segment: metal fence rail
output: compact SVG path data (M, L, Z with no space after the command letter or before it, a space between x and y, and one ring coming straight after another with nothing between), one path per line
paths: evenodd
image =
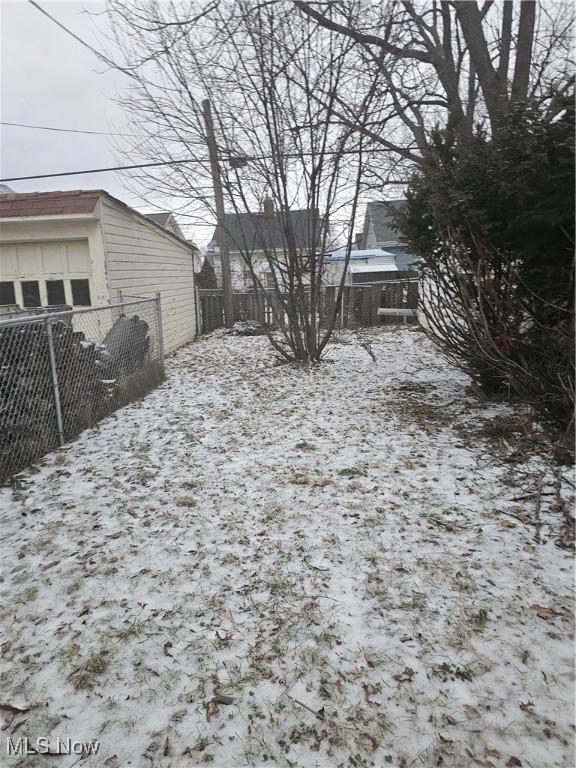
M0 483L59 445L72 438L118 408L145 395L164 378L160 303L157 299L136 299L107 306L14 317L0 321Z
M418 304L418 279L406 279L350 285L345 286L337 308L338 326L348 328L362 327L403 322L416 322L416 312ZM235 321L256 321L262 324L275 325L283 315L280 301L274 291L252 291L234 292L233 296L234 316ZM221 289L204 289L199 291L201 315L201 333L208 333L224 325L223 295ZM326 286L322 291L320 315L320 321L325 324L333 315L338 295L338 286Z

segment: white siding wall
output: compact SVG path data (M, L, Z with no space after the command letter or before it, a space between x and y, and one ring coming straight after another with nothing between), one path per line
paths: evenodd
M251 274L248 266L241 252L235 251L229 252L231 280L233 291L240 291L251 290L254 286ZM269 282L272 272L268 259L263 251L253 251L251 255L252 264L256 275L264 288L273 287L273 282ZM214 254L214 268L219 288L222 287L222 271L220 253ZM279 251L276 258L280 259Z
M192 250L151 224L109 202L106 198L102 198L101 213L110 299L116 298L119 289L126 295L145 296L154 296L157 291L161 293L164 345L166 352L170 352L194 339L196 332L196 322L193 255Z

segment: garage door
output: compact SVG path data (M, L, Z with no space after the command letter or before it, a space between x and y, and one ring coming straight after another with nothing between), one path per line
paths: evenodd
M0 305L16 304L22 307L46 306L60 304L83 306L90 304L90 288L91 268L88 241L83 240L62 241L34 243L0 244Z

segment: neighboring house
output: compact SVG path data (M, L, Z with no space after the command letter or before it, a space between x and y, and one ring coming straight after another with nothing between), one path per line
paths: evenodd
M218 283L212 263L206 258L204 258L201 269L199 271L195 271L195 284L198 289L218 289Z
M151 297L160 291L165 351L169 352L192 340L196 334L196 319L193 257L197 249L183 238L129 207L103 190L0 194L0 307L14 305L24 308L31 308L65 304L80 307L106 305L122 291L125 295Z
M407 246L400 241L400 235L392 227L392 219L390 213L390 207L397 210L405 203L404 199L386 202L368 202L366 210L362 238L362 249L369 249L380 248L394 255L399 272L415 269L416 258L407 250Z
M394 255L379 248L370 249L351 250L345 284L353 284L398 279L399 274ZM324 255L324 284L329 285L339 285L343 273L346 259L346 250L343 248Z
M224 232L217 227L207 248L206 257L213 265L219 285L222 285L220 253L219 245L224 237L229 251L232 286L233 290L244 290L253 288L253 280L245 258L246 254L251 261L257 276L264 288L274 288L274 278L266 253L273 254L275 259L281 259L286 249L285 237L271 200L267 198L264 203L264 211L260 213L225 214ZM289 212L296 248L304 255L308 255L310 248L310 232L312 228L312 210L295 210ZM277 281L281 277L276 275Z
M155 223L170 231L182 240L186 239L173 213L174 212L166 212L151 213L145 214L146 217Z
M194 250L194 266L195 272L201 272L203 261L203 257L197 245L191 240L186 238L179 225L174 213L169 211L162 212L143 214L155 223L170 231L182 240L186 240Z

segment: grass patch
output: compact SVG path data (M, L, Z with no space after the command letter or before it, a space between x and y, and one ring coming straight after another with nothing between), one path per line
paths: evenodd
M85 689L92 689L98 680L98 678L106 672L109 666L109 652L106 650L96 652L92 652L86 659L83 664L72 671L68 678L76 690Z
M352 467L349 467L338 470L338 475L345 477L350 477L365 476L366 472L360 469Z
M304 440L299 442L294 446L298 450L310 452L316 450L316 446Z

